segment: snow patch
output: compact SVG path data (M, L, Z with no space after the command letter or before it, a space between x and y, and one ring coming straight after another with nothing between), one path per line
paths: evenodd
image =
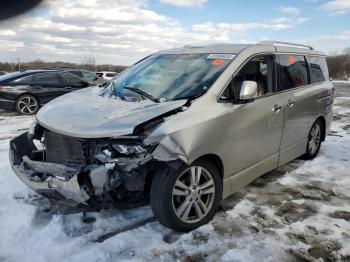
M188 233L178 233L164 227L157 222L151 222L113 236L101 243L95 243L99 236L130 226L153 216L151 209L147 206L131 210L112 210L86 214L95 218L94 223L82 223L82 214L64 215L47 211L47 201L29 190L13 173L8 162L9 139L26 131L34 117L10 116L0 116L0 222L2 226L0 241L0 260L11 261L165 261L297 261L302 258L311 260L331 259L344 262L350 255L350 210L349 206L350 192L350 130L346 128L350 121L350 109L339 102L349 99L337 98L331 134L322 146L318 157L311 161L296 160L262 177L236 194L225 200L224 209L218 212L213 220L208 224Z

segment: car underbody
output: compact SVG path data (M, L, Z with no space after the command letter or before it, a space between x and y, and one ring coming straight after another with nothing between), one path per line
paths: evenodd
M116 207L125 208L138 206L148 203L150 182L152 176L161 165L173 166L175 168L183 162L179 160L171 161L161 161L153 158L152 153L158 144L144 145L141 138L136 136L127 136L115 138L91 139L70 137L48 130L37 124L34 129L17 137L10 142L10 158L13 169L18 177L28 186L36 192L46 197L54 204L75 207L82 209L97 210Z

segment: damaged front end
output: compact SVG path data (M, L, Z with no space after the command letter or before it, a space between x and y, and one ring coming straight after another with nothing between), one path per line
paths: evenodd
M147 176L156 169L159 162L152 158L152 153L157 145L144 145L138 136L123 136L116 138L75 138L56 133L46 129L37 124L25 133L10 141L10 162L15 173L27 186L56 203L77 207L91 207L97 210L117 206L122 207L137 206L147 202Z

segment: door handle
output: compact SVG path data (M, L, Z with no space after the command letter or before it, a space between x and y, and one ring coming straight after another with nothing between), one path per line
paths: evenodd
M276 104L272 109L272 111L277 113L280 112L280 111L282 108L283 107Z
M72 89L72 87L68 86L66 86L65 89Z
M294 106L295 102L293 101L289 101L287 104L288 107L290 108Z

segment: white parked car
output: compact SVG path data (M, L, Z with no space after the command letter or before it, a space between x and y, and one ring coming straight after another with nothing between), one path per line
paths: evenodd
M115 72L105 71L100 71L102 72L97 72L96 74L97 76L105 79L106 80L110 80L114 78L114 77L118 75L119 74Z

